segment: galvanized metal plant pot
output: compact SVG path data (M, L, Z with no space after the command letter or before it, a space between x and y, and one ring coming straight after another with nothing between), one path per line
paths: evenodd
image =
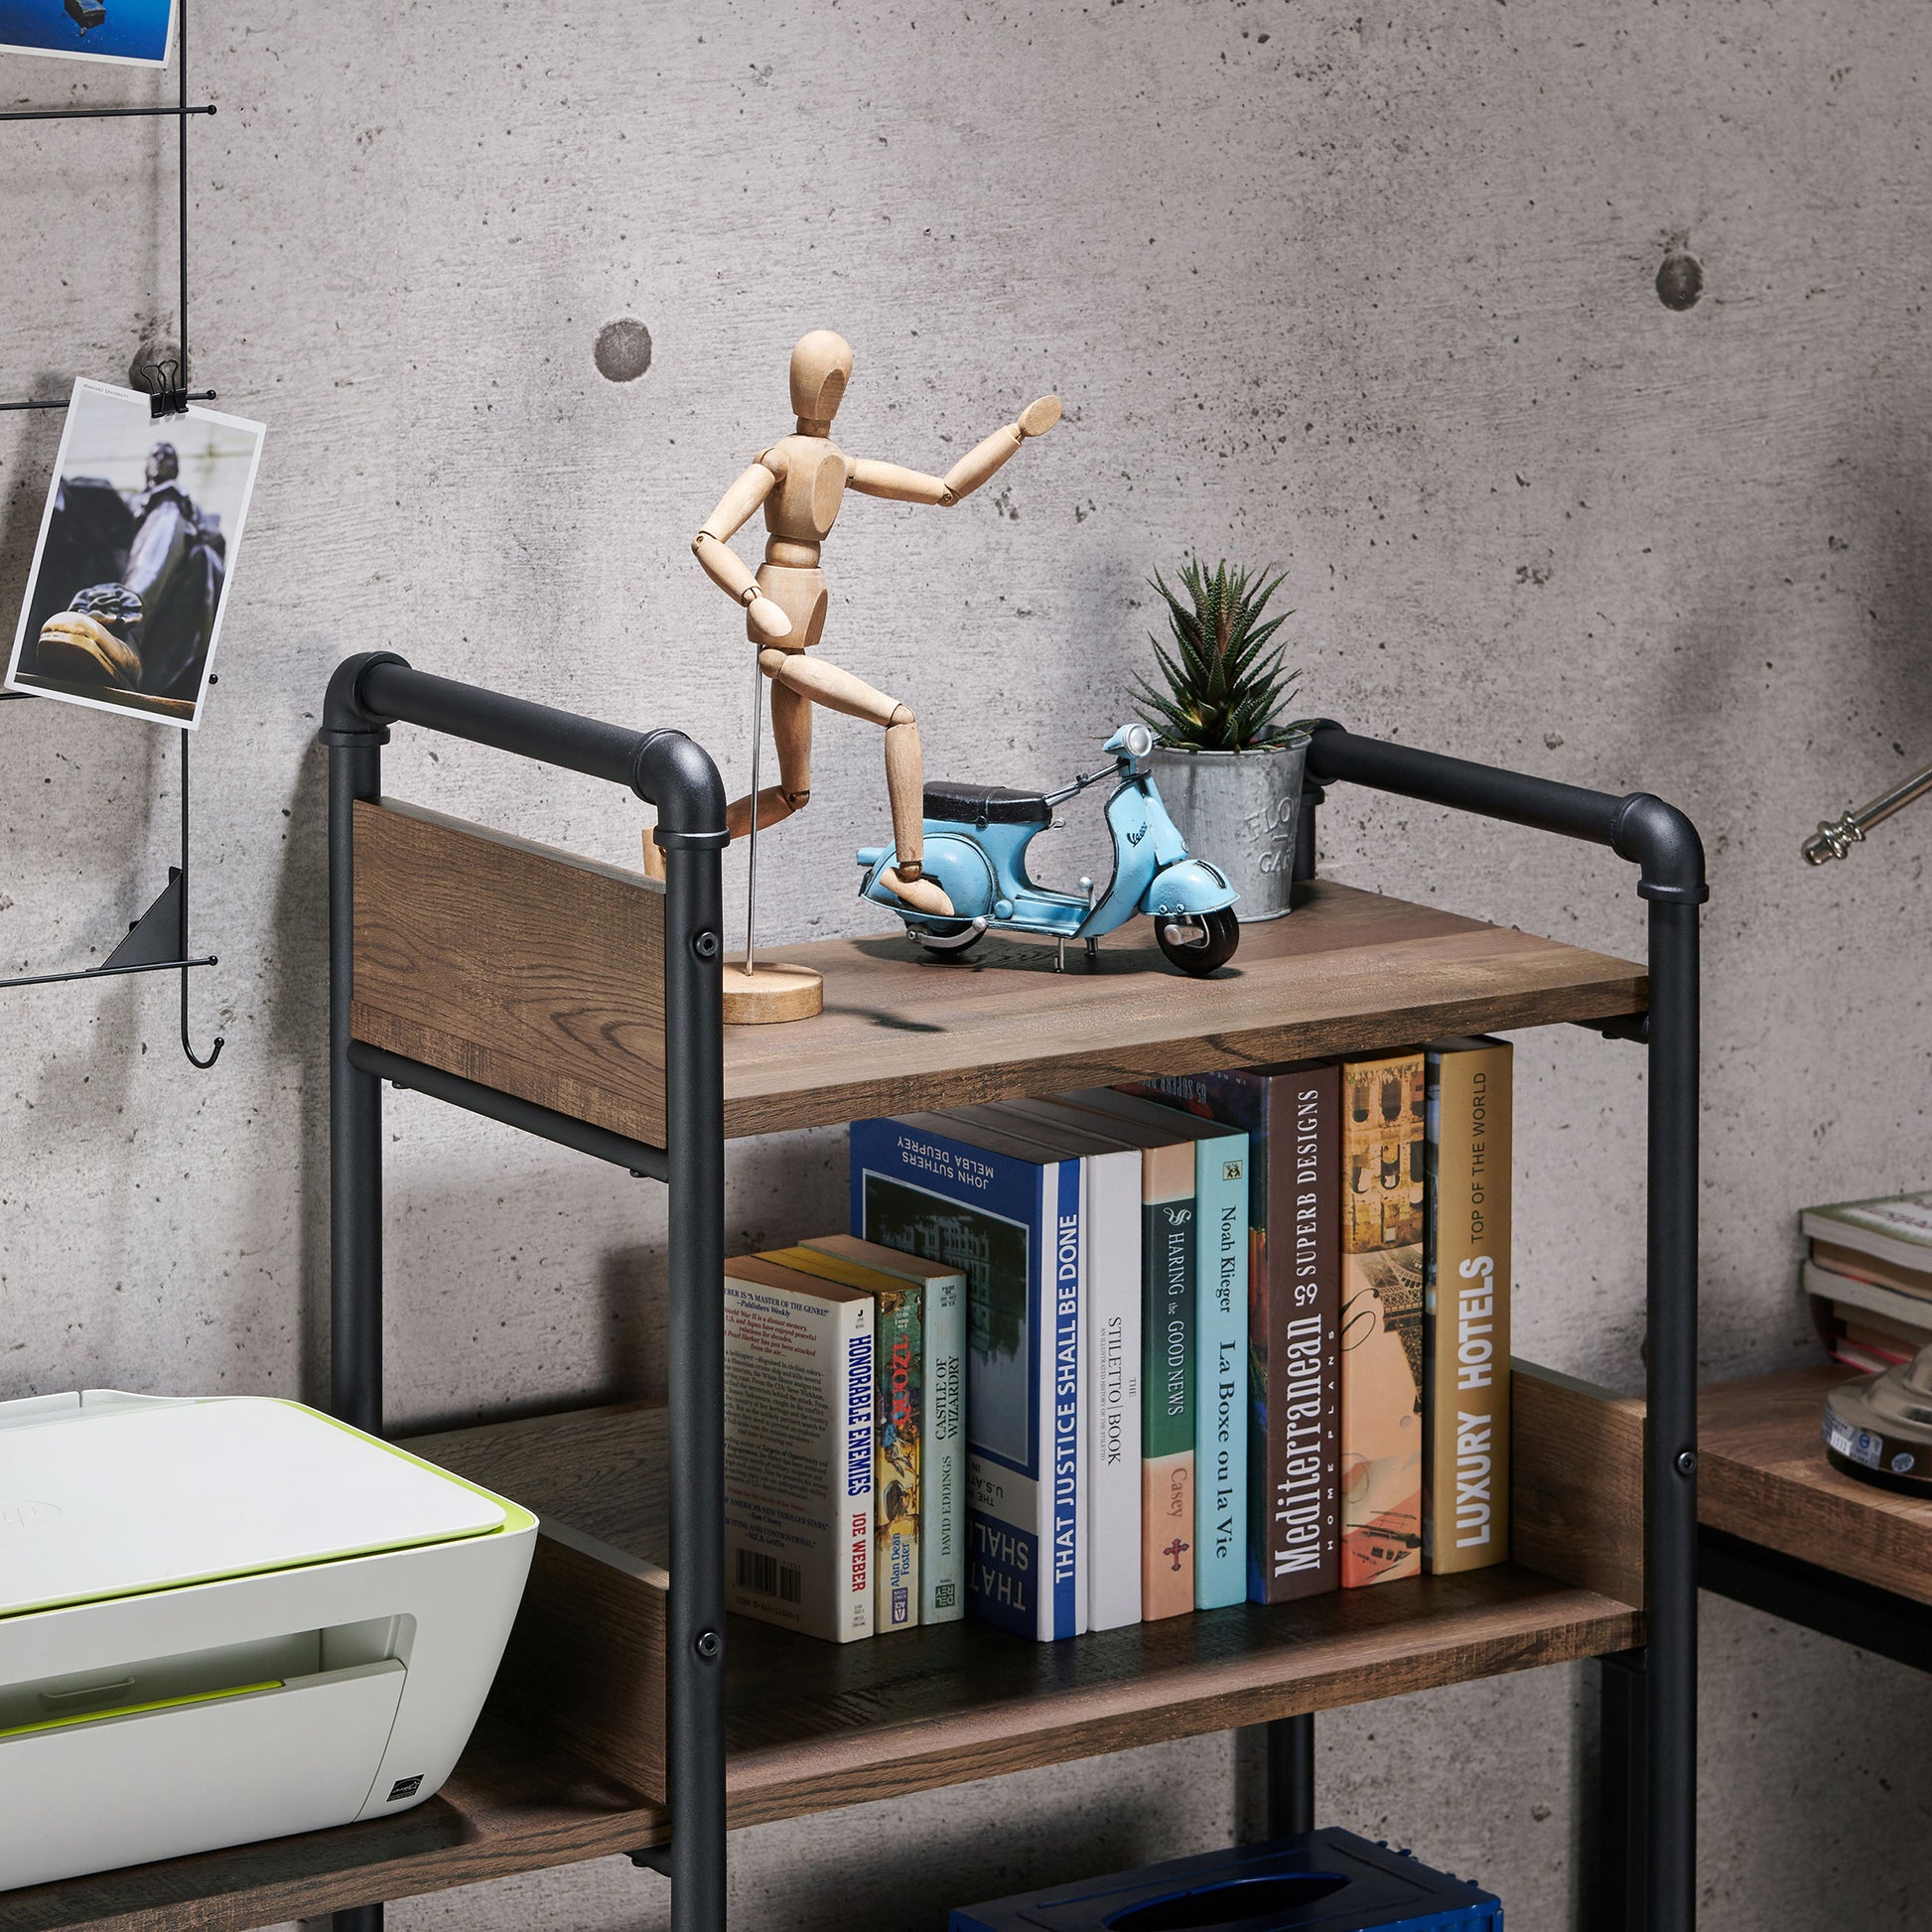
M1241 896L1233 909L1244 924L1272 919L1289 912L1301 794L1309 739L1306 734L1291 734L1282 741L1237 752L1202 752L1158 745L1150 757L1154 775L1169 811L1186 839L1190 853L1221 868Z

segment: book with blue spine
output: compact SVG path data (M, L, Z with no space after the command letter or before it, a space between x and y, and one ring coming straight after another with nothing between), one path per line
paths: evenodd
M1143 1155L1140 1147L1114 1135L1109 1122L1090 1112L1049 1100L1023 1099L953 1111L954 1117L999 1125L1036 1144L1052 1159L1079 1159L1083 1172L1081 1498L1088 1581L1088 1628L1097 1632L1143 1621L1144 1475L1142 1450Z
M1191 1140L1195 1145L1195 1228L1194 1408L1195 1608L1218 1608L1244 1601L1249 1591L1249 1475L1248 1359L1250 1237L1250 1137L1245 1129L1111 1088L1083 1090L1064 1097L1099 1113Z
M1086 1622L1086 1581L1080 1510L1080 1163L1044 1160L1036 1147L936 1114L855 1121L850 1129L851 1229L862 1238L963 1269L968 1283L967 1468L967 1608L972 1615L1040 1641L1078 1635Z

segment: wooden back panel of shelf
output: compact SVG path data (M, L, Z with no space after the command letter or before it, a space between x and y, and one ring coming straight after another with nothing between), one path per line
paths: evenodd
M769 955L813 966L825 977L824 1013L803 1022L725 1029L726 1133L741 1136L1167 1074L1400 1046L1436 1036L1627 1016L1645 1010L1646 974L1626 961L1323 881L1299 888L1291 916L1244 928L1236 959L1207 980L1191 980L1167 966L1144 919L1109 936L1090 965L1076 947L1062 976L1050 945L992 935L959 961L916 954L903 933L769 946ZM355 1037L648 1142L663 1140L663 894L644 878L387 801L355 807Z
M643 877L386 799L354 805L354 971L351 1027L353 1037L650 1144L664 1139L664 893Z
M729 1781L737 1825L1626 1647L1640 1641L1642 1406L1520 1363L1513 1381L1512 1563L1487 1571L1378 1587L1268 1608L1245 1604L1051 1644L1031 1643L969 1620L834 1646L735 1616L729 1629ZM662 1407L638 1404L413 1439L410 1449L534 1508L546 1528L495 1705L648 1797L662 1798L666 1426Z

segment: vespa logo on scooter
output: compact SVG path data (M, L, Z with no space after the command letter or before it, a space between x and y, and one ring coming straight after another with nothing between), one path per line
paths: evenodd
M1149 828L1145 821L1126 834L1127 841L1130 846L1137 846L1146 835Z

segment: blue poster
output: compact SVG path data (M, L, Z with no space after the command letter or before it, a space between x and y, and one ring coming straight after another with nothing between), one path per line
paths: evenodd
M25 53L164 67L170 58L173 35L174 0L0 0L0 53Z

